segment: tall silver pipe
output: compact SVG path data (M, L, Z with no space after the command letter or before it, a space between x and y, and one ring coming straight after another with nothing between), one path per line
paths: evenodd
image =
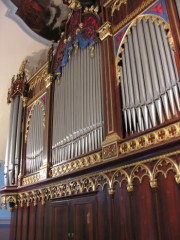
M16 141L15 159L15 184L17 184L18 176L18 170L20 162L20 151L21 137L22 121L22 117L23 107L22 100L20 97L19 101L18 118L17 126Z
M14 101L14 112L12 120L12 128L11 137L10 146L9 163L9 176L10 182L9 180L10 185L15 183L14 172L15 155L16 142L17 126L18 111L19 107L19 98L20 98L19 96L15 96Z
M127 75L126 62L125 54L123 51L122 56L123 68L123 72L124 86L126 99L127 109L127 113L128 123L129 131L132 132L132 124L131 119L130 104L130 97L129 92Z
M171 86L169 71L167 59L165 50L164 49L163 38L162 40L161 32L159 26L157 22L157 20L155 20L154 23L155 30L158 42L159 51L161 59L163 72L164 72L164 77L166 89L170 88Z
M142 68L143 68L144 81L144 85L146 92L146 101L149 102L153 99L153 94L152 83L150 71L149 66L149 59L147 55L147 51L146 46L144 34L142 23L141 21L137 21L137 32L139 43L139 47L141 59Z
M128 44L129 43L125 42L124 47L126 62L126 67L127 79L127 83L129 91L129 106L131 114L132 121L133 125L133 129L131 130L136 131L136 115L134 105L135 101L134 92L134 83L132 79L132 72L130 62L130 56Z
M144 130L143 124L142 115L141 109L139 105L140 105L140 90L138 78L137 73L137 65L135 61L134 62L135 57L134 52L135 51L134 48L132 40L132 34L129 34L127 37L128 44L129 48L130 57L131 67L133 79L133 88L135 93L134 96L135 109L137 117L138 125L138 129L140 130Z
M139 79L139 84L140 94L141 92L140 97L140 105L144 104L146 102L146 98L145 87L143 76L143 71L141 62L139 45L138 40L136 28L133 25L132 30L133 42L135 57L136 66L138 79Z
M9 162L10 148L11 138L12 126L13 114L15 113L14 110L14 101L11 102L10 113L9 126L8 139L7 137L6 153L5 157L4 172L4 182L5 186L8 186L10 184L9 181L9 173L8 175Z

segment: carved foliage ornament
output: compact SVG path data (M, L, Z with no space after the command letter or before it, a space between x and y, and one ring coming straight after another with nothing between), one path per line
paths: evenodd
M116 0L112 6L111 12L111 16L113 16L115 11L115 10L119 11L122 4L126 4L125 5L127 4L127 0Z

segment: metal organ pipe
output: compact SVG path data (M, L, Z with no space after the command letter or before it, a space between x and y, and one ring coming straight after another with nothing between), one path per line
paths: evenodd
M9 130L7 142L6 151L5 161L4 172L4 180L5 186L11 185L11 183L9 181L9 157L10 153L11 141L12 125L13 119L13 115L15 114L14 107L14 101L12 101L10 111L10 115Z
M20 152L21 134L22 120L22 116L23 106L21 97L17 94L12 100L10 112L10 121L9 132L7 142L6 152L5 163L4 176L5 186L12 185L17 185L18 177L18 173L20 161Z
M11 138L10 147L9 164L9 174L10 184L14 184L15 183L14 180L15 182L14 169L15 154L16 146L16 142L17 126L18 115L19 105L19 98L21 97L17 96L16 96L13 101L14 101L14 107L13 111L14 110L12 121L12 127Z
M94 58L90 58L90 53L88 48L79 50L71 59L67 65L63 67L60 86L56 81L55 85L53 127L52 156L52 165L72 159L92 151L101 147L103 131L102 107L101 96L102 98L101 90L101 65L99 56L100 52L99 45L95 45L95 54Z
M27 138L26 153L26 172L27 174L37 172L42 164L43 144L43 111L40 105L38 104L36 105L35 105L33 110L29 125L29 129Z
M165 29L163 23L160 23L156 20L142 18L136 22L136 27L134 24L128 31L124 43L124 50L121 51L122 64L121 75L121 88L123 104L123 111L125 123L125 128L126 134L136 132L153 127L162 122L174 115L175 115L177 110L180 110L179 95L179 81L173 51L168 43ZM171 111L171 115L169 110L169 108Z
M18 115L17 126L16 141L15 139L16 143L15 158L14 166L15 170L14 168L15 174L15 184L17 184L18 175L18 171L20 159L20 150L21 138L21 134L22 120L23 104L22 100L23 99L19 98L19 102Z

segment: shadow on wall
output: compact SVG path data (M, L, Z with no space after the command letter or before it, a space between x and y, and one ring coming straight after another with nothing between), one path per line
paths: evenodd
M10 212L6 209L0 209L0 240L9 240L10 224ZM4 186L4 161L0 161L0 188Z

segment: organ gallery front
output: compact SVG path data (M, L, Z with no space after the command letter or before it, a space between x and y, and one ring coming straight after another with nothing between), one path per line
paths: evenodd
M46 62L28 79L26 73L26 61L23 61L18 74L14 76L8 94L8 102L11 107L8 139L4 173L5 187L1 189L1 205L9 207L11 215L10 240L33 240L37 239L48 240L121 240L180 240L180 148L180 85L179 81L180 71L180 4L178 0L101 0L100 2L74 1L68 3L70 13L58 41L50 47Z

